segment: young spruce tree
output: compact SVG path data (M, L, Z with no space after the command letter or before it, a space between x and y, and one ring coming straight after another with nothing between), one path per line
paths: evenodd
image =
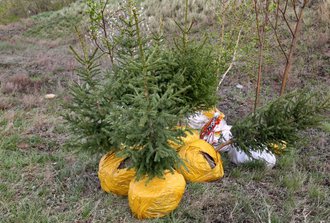
M169 146L168 141L180 142L180 137L184 136L184 130L175 127L185 116L197 110L210 108L216 104L217 70L217 58L212 48L208 47L205 40L200 43L189 40L189 35L192 25L188 26L188 0L185 0L186 5L184 26L178 25L182 35L174 47L167 46L161 35L151 35L141 29L142 23L139 18L139 12L133 0L128 0L121 9L116 10L117 19L111 18L112 25L107 23L108 15L105 14L108 1L96 3L95 1L88 0L88 11L91 22L91 39L98 50L87 51L86 43L80 38L83 47L83 57L72 48L78 62L83 66L77 71L81 82L74 83L70 91L73 99L66 117L77 140L82 146L92 152L111 151L131 159L132 167L136 169L138 178L146 175L152 178L156 176L161 177L166 170L172 170L181 163L176 151ZM97 59L104 54L110 57L111 70L105 72L101 71Z
M216 106L218 97L217 98L218 70L220 65L219 56L213 46L209 42L207 37L203 37L200 41L190 38L191 31L194 26L194 21L188 22L189 0L185 0L184 25L175 22L181 34L179 37L174 39L174 46L172 50L176 63L171 66L174 72L184 69L183 75L184 79L182 85L185 86L189 86L182 96L185 104L189 105L189 111L193 113L200 110L206 110L212 107Z
M83 43L84 55L80 56L74 49L77 61L82 65L78 73L82 83L77 82L71 87L72 103L68 106L70 111L66 116L74 133L78 136L78 140L90 151L103 150L118 152L118 154L130 158L132 162L132 168L136 168L137 178L147 175L150 178L163 176L166 170L173 171L175 166L181 163L176 151L168 145L168 141L178 141L184 134L183 130L176 128L177 123L187 114L189 108L182 99L182 94L188 89L182 85L184 68L172 71L171 67L175 62L174 57L164 49L161 43L161 36L145 37L141 30L138 11L133 1L129 0L124 9L125 14L119 18L120 32L115 38L116 44L114 61L111 70L104 75L97 64L98 54L96 49L92 54L88 53Z
M169 62L169 58L162 58L161 47L156 39L152 41L143 37L140 28L139 16L136 7L132 1L128 1L127 11L130 22L127 28L134 31L128 31L125 39L132 39L136 40L137 45L129 54L124 53L119 55L120 59L109 78L108 90L111 90L114 94L114 106L112 112L109 112L106 118L114 127L112 131L116 141L121 142L124 148L122 153L132 159L133 167L136 169L138 178L144 175L148 175L151 178L156 176L161 177L166 170L173 170L180 160L175 150L168 145L168 140L174 140L183 135L183 132L175 127L179 121L187 111L184 106L176 106L181 100L181 94L186 89L178 89L176 81L170 81L166 82L162 81L163 77L168 75L178 77L182 76L182 71L168 74L167 66Z

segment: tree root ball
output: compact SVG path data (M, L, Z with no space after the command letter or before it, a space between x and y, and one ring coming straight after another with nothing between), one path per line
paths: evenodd
M135 176L136 171L132 169L127 169L126 164L129 160L121 157L117 157L114 153L108 153L102 157L99 164L99 168L98 175L102 189L107 192L111 192L118 195L127 196L128 194L129 185L131 181Z
M224 172L221 157L219 153L213 147L213 146L203 140L199 139L199 140L193 142L187 145L182 147L179 152L179 157L184 161L185 166L181 165L178 169L178 172L184 176L187 181L194 182L208 182L217 180L224 176Z
M171 212L176 209L180 202L182 197L185 190L186 183L184 177L180 174L175 171L173 174L170 172L166 172L163 179L159 178L153 178L149 182L147 176L139 181L132 180L130 184L128 196L129 201L129 205L133 213L138 219L155 218L163 217Z

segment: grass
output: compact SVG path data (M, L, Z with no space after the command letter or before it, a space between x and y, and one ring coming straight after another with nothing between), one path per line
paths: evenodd
M21 44L14 44L3 41L0 41L0 52L5 51L23 50L25 47Z
M178 28L173 19L178 19L179 23L183 23L184 17L183 13L184 5L184 1L178 0L162 0L164 1L156 0L146 0L141 3L145 9L144 17L148 20L151 29L158 29L159 21L163 20L165 29L172 34L177 32ZM188 21L195 21L195 25L194 30L199 30L214 25L214 20L216 19L216 15L214 14L215 8L217 1L213 0L204 1L202 0L197 0L193 1L190 1L189 10Z
M323 123L322 129L327 132L330 132L330 123L328 122L324 122L326 123Z
M61 137L67 134L66 127L59 117L59 113L49 113L48 109L59 104L61 99L55 99L59 101L49 101L41 114L36 108L24 112L19 110L2 112L0 122L3 127L13 122L11 129L1 132L3 140L0 145L0 175L2 180L0 184L0 200L1 222L139 222L131 215L126 198L104 193L100 188L96 173L100 155L91 155L81 152L77 153L69 148L65 148ZM165 218L152 220L148 222L267 222L270 218L270 222L286 222L303 220L305 215L310 222L325 221L329 220L329 211L326 207L330 204L327 198L330 194L327 186L321 183L325 178L326 172L308 171L299 167L302 157L298 156L299 150L293 150L280 159L275 169L267 171L264 166L257 162L252 162L243 166L237 167L230 163L225 154L223 158L225 171L225 176L221 181L210 183L189 183L182 201L178 209ZM50 117L41 122L43 126L56 126L56 128L40 129L40 120L33 118L37 113L43 117ZM317 164L319 160L314 160L310 165ZM22 146L23 142L28 146Z
M61 10L54 12L45 12L32 17L32 19L35 25L28 29L24 34L27 38L28 37L43 39L48 39L55 40L59 38L62 38L75 35L74 28L76 26L80 26L81 22L83 18L81 14L74 10L69 10L72 8L65 8ZM76 10L80 11L78 5Z
M29 16L38 14L45 11L49 11L58 10L71 3L75 1L76 0L59 0L55 1L45 0L36 0L32 1L26 0L1 0L0 3L0 24L6 24L18 21L19 19L28 17Z
M225 173L224 179L211 183L188 183L184 196L179 207L172 213L164 218L147 221L138 221L132 216L126 198L104 193L100 187L97 176L98 163L102 154L92 155L77 151L65 146L69 133L61 115L63 101L67 100L66 85L73 79L71 65L68 61L73 58L67 52L67 43L52 41L57 38L62 39L71 33L71 29L78 19L70 20L78 10L64 9L58 12L48 12L32 17L33 24L11 39L18 42L0 40L0 57L6 59L0 66L0 74L1 86L17 73L24 70L31 83L40 82L41 86L36 90L20 91L6 93L0 92L0 222L157 222L276 222L280 223L291 222L330 222L329 155L329 123L324 123L324 130L310 130L302 134L300 142L286 154L278 159L274 169L268 171L261 163L253 162L238 167L230 163L226 155L222 155ZM220 109L224 112L229 124L248 113L251 106L254 90L250 83L250 79L238 73L229 75L221 89ZM313 85L320 89L328 90L326 78L319 80L315 68L309 78L303 79L304 85L311 85L310 79L314 81ZM58 96L52 100L43 99L44 93L54 93ZM239 83L245 87L239 90L235 87ZM28 59L6 60L11 57ZM10 62L10 66L4 63ZM309 69L307 65L303 69Z

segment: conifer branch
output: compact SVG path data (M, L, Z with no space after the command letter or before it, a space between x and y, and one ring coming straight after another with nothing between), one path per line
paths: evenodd
M294 143L298 136L298 131L306 129L320 126L324 121L330 119L326 115L330 108L330 95L324 96L318 93L309 93L306 91L296 91L281 97L258 109L256 112L249 115L245 118L235 123L232 129L233 138L232 142L238 149L242 150L248 154L252 151L258 151L267 150L267 146L271 143L277 143L281 141L285 141L289 145Z

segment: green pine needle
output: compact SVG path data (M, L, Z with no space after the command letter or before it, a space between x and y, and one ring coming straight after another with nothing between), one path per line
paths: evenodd
M262 151L266 149L275 152L272 147L267 147L270 143L276 144L282 141L286 142L288 146L292 145L298 138L298 132L305 129L321 126L324 121L329 120L330 98L329 94L325 96L319 93L312 93L305 91L295 91L279 98L260 108L256 112L249 115L245 118L235 123L232 129L233 139L233 144L238 148L242 150L248 154L252 151Z

